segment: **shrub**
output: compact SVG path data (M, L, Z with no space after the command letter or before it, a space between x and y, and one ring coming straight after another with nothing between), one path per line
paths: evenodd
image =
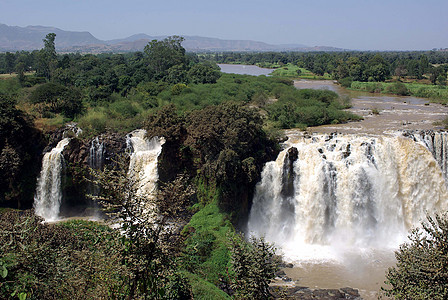
M33 211L10 211L0 214L0 268L1 272L0 297L4 299L13 299L17 296L22 299L66 299L107 298L110 294L123 297L127 288L123 283L123 279L129 275L126 266L122 264L121 251L124 245L120 234L105 226L83 221L74 221L58 224L42 224L42 219L35 216Z
M269 285L271 281L275 276L279 263L275 255L276 250L273 246L262 239L251 238L249 242L246 242L241 235L236 235L230 238L231 268L233 280L231 286L234 291L237 299L268 299L272 297L269 290Z
M401 82L396 82L391 85L387 86L385 91L388 93L394 94L402 96L406 96L410 95L410 93L405 84Z
M434 217L428 216L427 223L422 223L422 228L417 228L411 231L408 237L410 241L400 246L399 250L395 252L397 263L396 267L389 268L386 277L386 283L392 287L386 291L386 295L401 299L448 299L448 212Z
M345 77L347 78L343 78L337 81L341 84L341 86L346 88L350 88L353 81L354 80L350 77Z

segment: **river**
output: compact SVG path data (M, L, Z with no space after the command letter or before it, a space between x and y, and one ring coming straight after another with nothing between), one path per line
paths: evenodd
M254 65L247 65L225 64L219 64L217 65L221 68L221 72L226 73L230 73L244 75L250 75L255 76L264 75L268 75L274 71L274 69L262 68L259 67Z
M426 99L411 97L403 97L352 91L343 88L331 81L297 80L294 85L298 88L329 89L344 97L351 97L353 106L350 111L364 117L362 121L308 128L309 135L295 129L287 130L288 141L284 145L284 149L298 148L298 160L289 161L290 153L284 150L274 162L267 163L262 174L262 180L257 186L248 226L248 233L265 237L269 241L274 242L288 261L293 263L295 267L282 269L295 285L326 289L348 287L357 288L364 299L377 299L384 283L386 270L395 264L394 250L406 240L408 230L424 218L426 210L432 212L448 209L446 173L443 169L446 154L440 160L432 149L437 146L424 144L423 140L432 138L424 132L414 132L407 136L400 135L400 130L418 130L441 129L435 122L440 122L448 114L448 107L431 103ZM438 133L436 139L445 141L447 133ZM380 114L373 114L371 110L377 110ZM446 142L441 142L443 150Z
M396 96L347 90L331 81L296 80L294 84L297 88L328 89L334 91L343 97L349 97L352 101L353 106L349 111L364 117L364 120L345 124L327 125L309 128L311 132L324 133L336 132L345 133L352 133L381 134L391 131L402 130L416 130L443 129L438 125L433 124L442 120L448 115L448 107L438 104L429 103L428 99L406 96ZM379 114L372 113L372 110L377 110Z

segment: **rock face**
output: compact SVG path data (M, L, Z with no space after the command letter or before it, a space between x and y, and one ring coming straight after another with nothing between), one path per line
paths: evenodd
M361 300L358 290L351 288L347 287L338 289L312 289L305 287L300 287L297 286L293 287L271 287L271 292L276 299L317 299L340 300L344 299L357 300Z
M281 192L284 197L290 197L294 195L294 163L298 158L299 153L297 148L296 147L292 147L288 149L288 150L285 157L283 167L282 189Z
M89 168L102 168L102 166L113 164L116 156L126 152L126 143L124 134L114 133L106 133L96 137L85 139L74 137L71 139L69 145L64 149L63 154L65 162L65 167L64 178L62 186L63 192L63 203L61 209L61 215L68 216L75 214L80 215L85 208L92 206L92 202L86 195L93 193L92 185L88 180L90 177ZM94 159L90 156L95 155L95 151L101 151L100 155ZM58 131L54 135L53 140L62 135ZM103 161L97 162L98 158ZM97 163L92 164L93 160Z

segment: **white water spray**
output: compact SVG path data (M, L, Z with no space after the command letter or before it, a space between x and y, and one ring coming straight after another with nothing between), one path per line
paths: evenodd
M429 151L427 145L402 136L369 137L353 135L318 135L308 138L301 138L296 142L287 145L287 149L280 154L276 161L267 163L263 171L261 182L257 185L248 225L249 233L261 236L281 247L287 259L295 261L304 261L341 260L341 253L358 252L370 249L395 248L406 239L408 230L425 218L427 212L432 213L448 209L448 193L442 169L434 158L434 151ZM298 150L298 160L291 159L292 147ZM446 149L443 144L439 149Z
M140 129L134 131L128 135L126 141L129 149L131 149L131 155L128 175L132 180L138 184L138 188L137 193L145 198L149 200L154 197L157 189L158 172L157 167L158 157L162 150L162 146L165 142L165 138L154 137L149 140L145 137L147 131ZM141 205L146 205L144 212L149 213L154 212L154 207L150 205L151 201L148 201Z
M43 217L47 221L56 221L59 217L59 213L62 197L61 184L62 176L62 172L64 165L64 159L62 153L65 146L69 144L71 138L64 138L59 142L55 148L45 154L42 161L42 169L38 180L36 193L34 199L34 206L36 215Z

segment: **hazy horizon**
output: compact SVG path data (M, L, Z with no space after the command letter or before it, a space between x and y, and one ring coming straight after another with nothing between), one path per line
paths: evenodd
M169 0L163 2L155 1L132 0L124 2L115 0L83 0L68 2L53 0L32 1L28 0L1 0L0 22L10 26L21 26L38 25L55 27L69 31L88 31L100 40L121 39L135 34L144 33L153 36L171 35L200 36L231 40L253 40L277 45L284 44L301 44L309 46L328 46L356 50L429 50L435 48L448 48L448 18L444 17L448 9L448 1L436 0L419 1L413 0L406 1L402 0L392 1L380 0L370 3L352 0L342 1L319 0L313 2L282 0L275 2L264 0L239 1L231 0L225 2L198 0L187 1Z

